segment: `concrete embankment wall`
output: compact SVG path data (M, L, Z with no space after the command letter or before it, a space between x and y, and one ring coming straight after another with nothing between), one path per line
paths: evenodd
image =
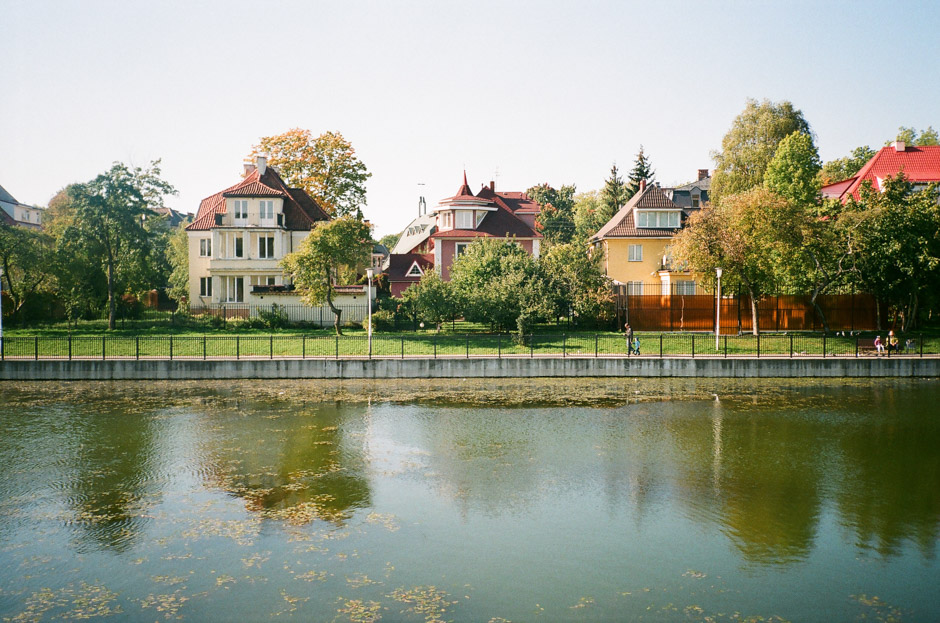
M0 380L168 380L207 379L349 379L454 378L487 377L495 378L530 377L690 377L723 378L884 377L940 377L940 358L722 358L586 358L536 357L538 358L333 359L149 360L78 360L66 361L44 360L6 360L0 364Z

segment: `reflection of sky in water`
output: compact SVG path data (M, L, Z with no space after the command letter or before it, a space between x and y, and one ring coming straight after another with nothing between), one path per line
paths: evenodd
M625 379L464 385L440 398L441 388L418 382L403 395L376 385L269 383L263 389L228 385L112 384L0 386L0 471L0 619L41 620L115 614L122 619L256 620L277 617L307 620L347 620L374 612L389 620L425 620L419 611L458 621L515 620L703 619L730 620L731 613L801 620L908 617L922 621L940 617L940 607L931 597L940 575L935 555L940 521L940 427L931 409L940 395L934 381L768 382L765 386L719 381L648 383Z

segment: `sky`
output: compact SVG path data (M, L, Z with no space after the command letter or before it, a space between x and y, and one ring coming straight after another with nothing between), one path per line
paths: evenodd
M0 0L0 184L21 202L43 206L66 184L90 180L117 161L143 167L160 158L163 176L179 191L165 202L176 210L195 213L201 199L241 180L242 162L260 138L295 128L343 133L370 172L364 215L376 225L375 238L400 231L417 215L418 197L424 195L430 208L457 191L465 169L472 190L495 179L498 191L522 191L538 183L576 184L578 192L601 188L613 164L628 173L642 144L663 186L693 181L699 168L713 168L712 154L748 98L792 101L812 126L823 161L841 157L860 145L881 146L903 126L940 128L940 12L935 2L630 1L515 2L273 1Z

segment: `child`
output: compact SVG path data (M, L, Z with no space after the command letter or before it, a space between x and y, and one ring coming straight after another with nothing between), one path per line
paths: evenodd
M881 340L880 336L876 336L874 343L873 343L876 349L876 355L880 355L884 353L884 346Z
M635 355L640 355L640 341L638 337L635 337L632 345L632 349Z

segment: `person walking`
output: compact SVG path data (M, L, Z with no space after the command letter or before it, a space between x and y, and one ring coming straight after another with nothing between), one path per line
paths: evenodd
M628 356L634 352L633 344L634 340L634 333L632 328L628 322L624 324L625 334L625 339L627 347L627 352Z

